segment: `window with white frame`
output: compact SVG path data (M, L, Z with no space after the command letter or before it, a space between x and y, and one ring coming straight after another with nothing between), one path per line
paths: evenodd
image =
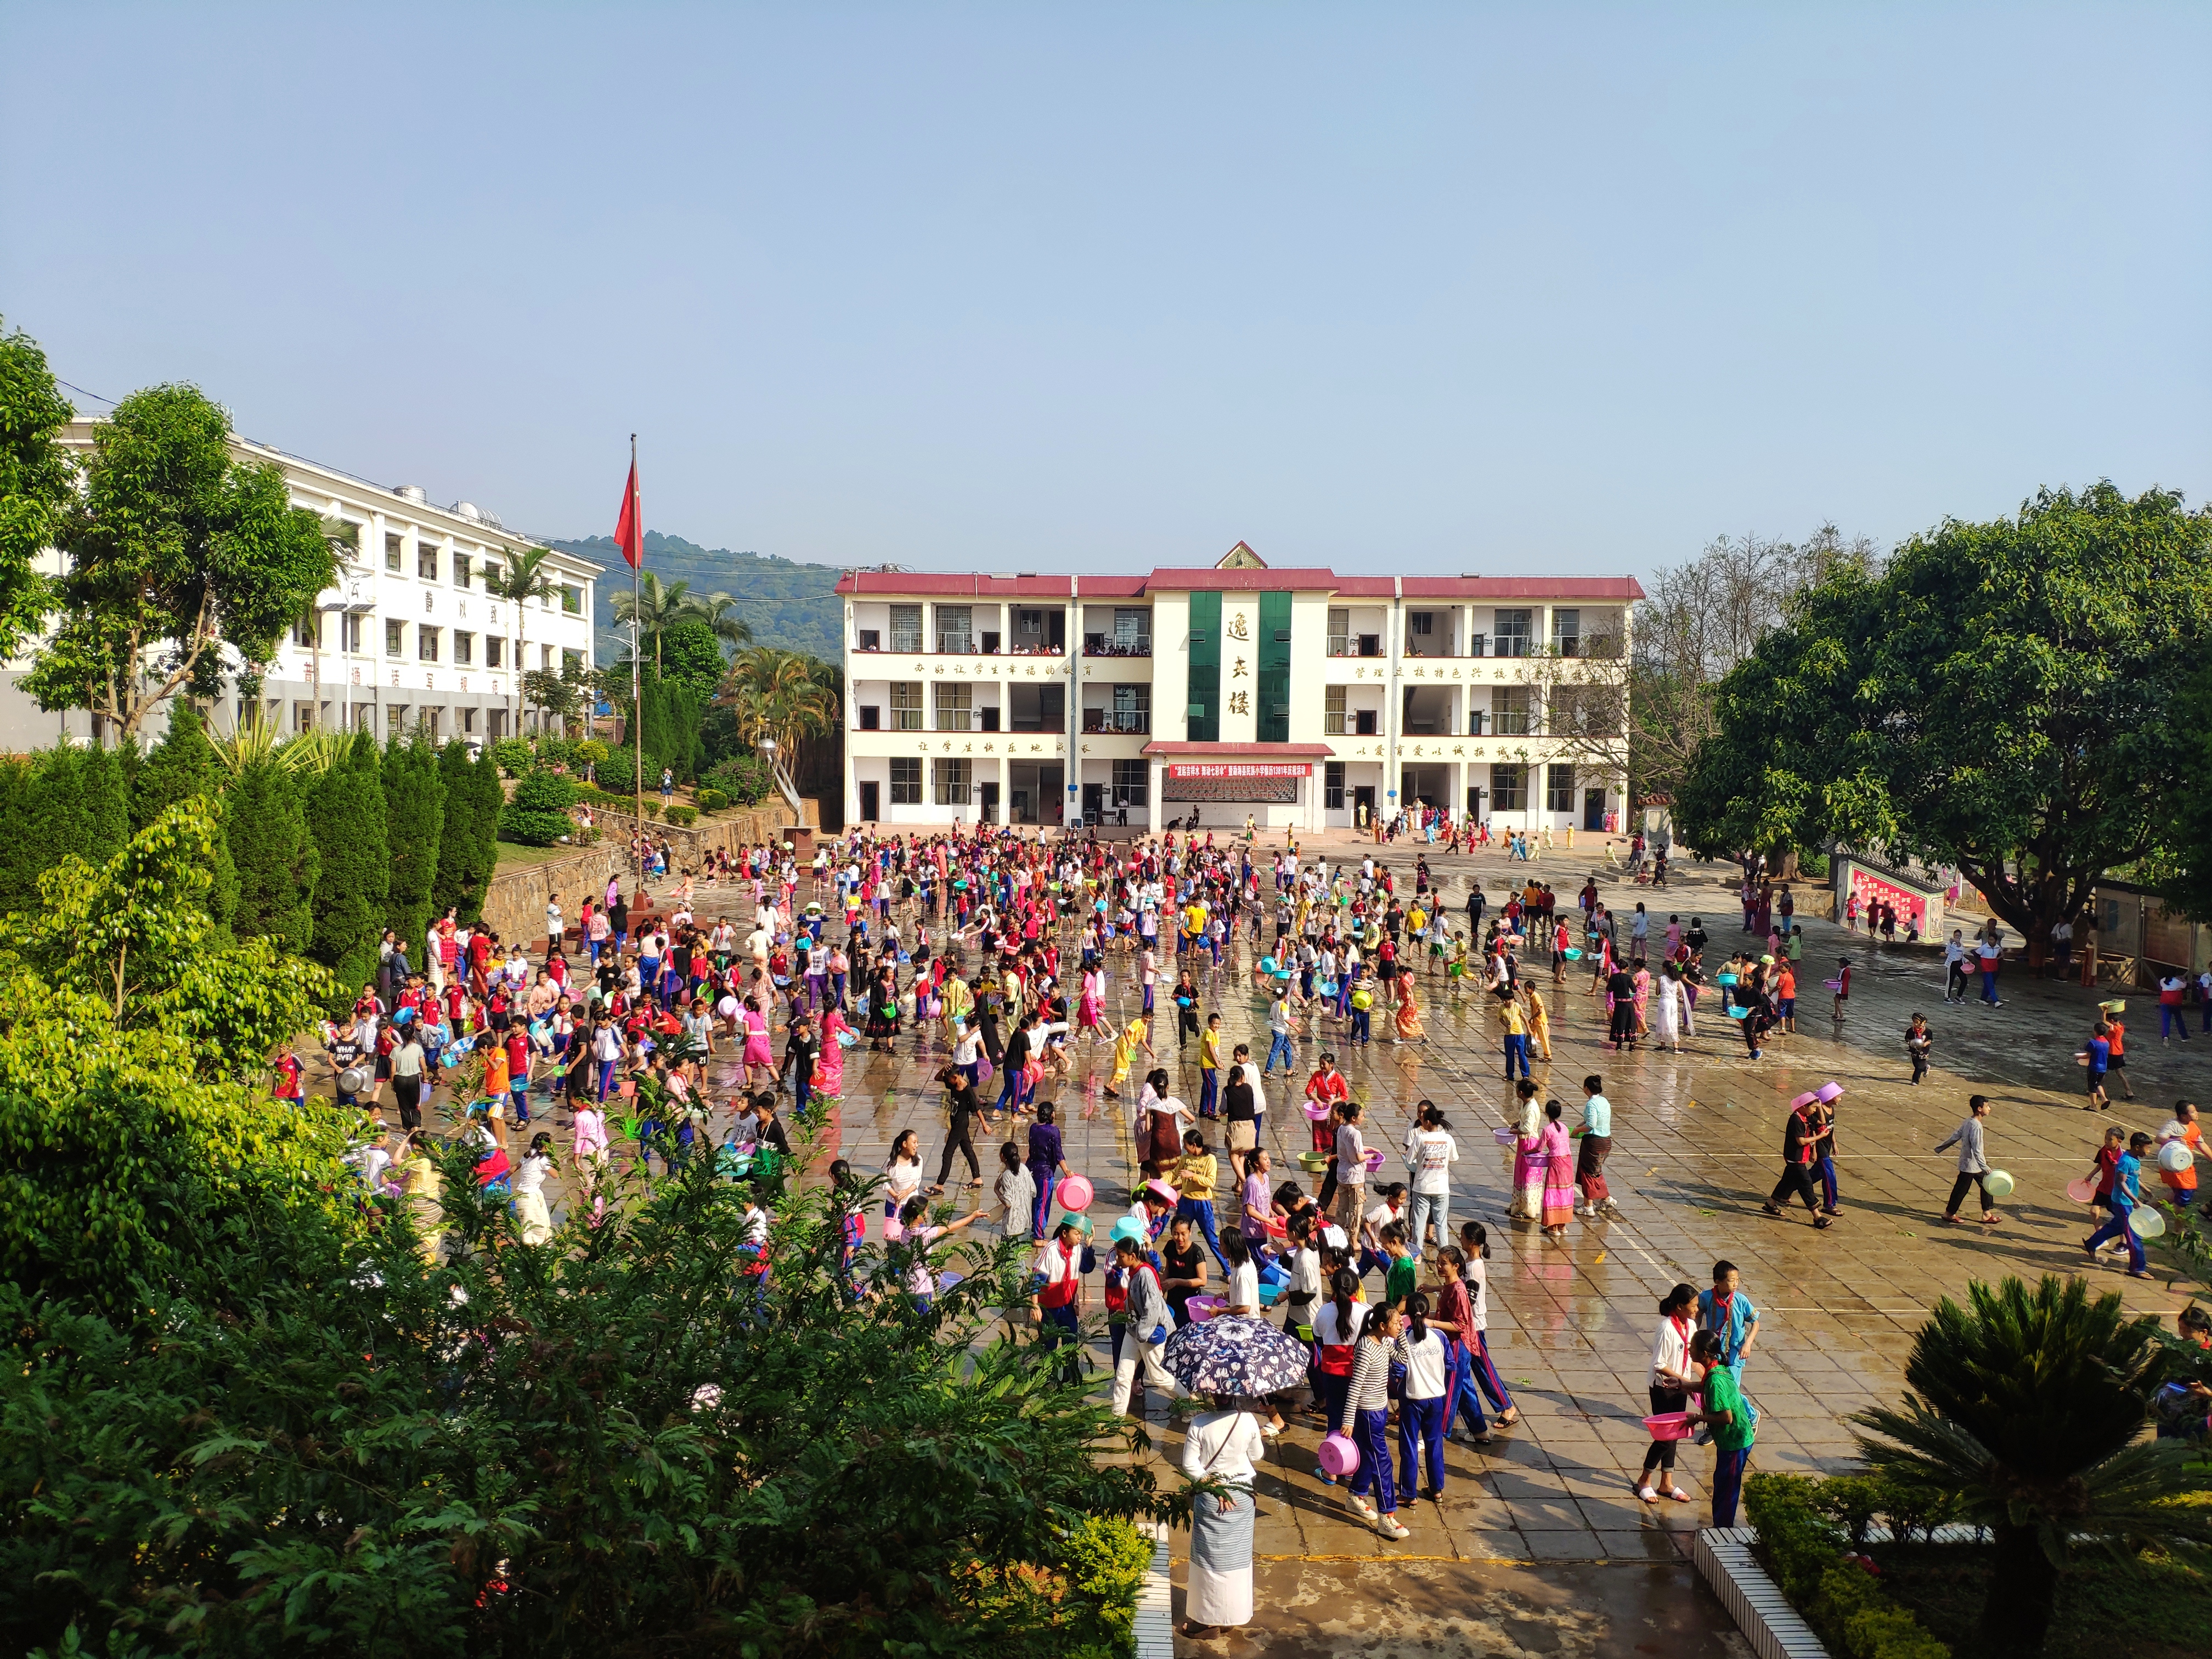
M972 687L965 684L939 684L933 686L935 713L935 729L941 732L965 732L971 729L972 707Z
M1340 685L1325 687L1324 695L1324 735L1344 735L1346 729L1346 688Z
M1491 767L1491 809L1497 812L1519 811L1524 809L1526 767L1519 763L1493 763Z
M1115 805L1146 806L1149 805L1149 763L1141 758L1121 758L1113 762L1113 790Z
M895 653L921 653L923 649L922 606L917 605L893 605L889 607L890 648Z
M935 803L939 805L963 806L969 803L971 785L971 763L967 759L939 759L933 760Z
M895 757L890 761L890 801L891 805L920 805L922 800L922 761L918 757Z
M1546 810L1553 812L1570 812L1575 810L1576 768L1570 763L1552 763L1547 766L1547 792Z
M923 687L920 682L891 682L890 688L890 703L892 730L919 732L924 728Z

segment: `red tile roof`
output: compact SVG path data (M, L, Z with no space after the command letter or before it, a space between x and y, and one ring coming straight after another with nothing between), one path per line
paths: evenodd
M1140 753L1168 757L1196 756L1226 758L1303 759L1333 757L1334 749L1326 744L1208 742L1155 740L1144 745Z
M991 576L977 574L861 571L841 576L835 591L848 597L860 596L1068 600L1072 583L1079 601L1141 598L1164 592L1327 592L1343 598L1388 600L1401 592L1406 599L1472 601L1549 600L1632 601L1645 596L1634 577L1517 576L1340 576L1327 568L1255 569L1157 568L1146 574Z

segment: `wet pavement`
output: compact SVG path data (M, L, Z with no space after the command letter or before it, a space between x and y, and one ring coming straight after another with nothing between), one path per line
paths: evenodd
M2083 1256L2087 1214L2063 1189L2087 1167L2105 1121L2154 1131L2212 1067L2212 1038L2162 1048L2154 1003L2130 994L2129 1071L2142 1102L2085 1115L2072 1056L2102 991L2028 982L2010 967L2003 1008L1945 1006L1934 951L1872 945L1833 923L1805 918L1802 1034L1778 1037L1753 1061L1735 1026L1704 1019L1681 1054L1609 1051L1586 973L1555 993L1543 968L1554 1055L1534 1075L1576 1121L1584 1074L1600 1073L1615 1114L1608 1175L1622 1217L1575 1224L1558 1243L1506 1216L1510 1158L1489 1138L1509 1099L1494 1024L1475 995L1452 996L1442 975L1419 980L1428 1039L1402 1046L1381 1035L1370 1048L1347 1051L1331 1022L1300 1048L1299 1083L1322 1046L1338 1051L1372 1144L1390 1150L1380 1182L1405 1178L1398 1149L1418 1101L1435 1100L1459 1141L1451 1218L1483 1220L1491 1237L1490 1344L1522 1418L1486 1448L1449 1446L1443 1495L1401 1509L1411 1538L1386 1543L1315 1479L1315 1431L1296 1425L1273 1446L1260 1485L1258 1616L1250 1628L1188 1652L1701 1655L1747 1650L1687 1560L1688 1535L1705 1523L1708 1451L1685 1447L1681 1472L1697 1502L1644 1505L1632 1490L1645 1447L1647 1359L1660 1297L1677 1280L1705 1286L1717 1257L1735 1261L1762 1322L1744 1380L1762 1415L1753 1469L1821 1472L1852 1460L1849 1413L1895 1398L1911 1335L1937 1299L1979 1278L2084 1271L2138 1310L2171 1316L2188 1298ZM946 1124L930 1073L943 1062L941 1040L908 1033L896 1057L854 1049L818 1155L879 1170L898 1131L916 1128L933 1176ZM1778 1221L1759 1209L1779 1172L1783 1124L1791 1097L1832 1079L1843 1085L1838 1145L1844 1215L1820 1232L1801 1209ZM1092 1178L1102 1218L1125 1210L1133 1164L1122 1103L1103 1099L1109 1049L1078 1048L1070 1077L1041 1091L1057 1099L1071 1166ZM1990 1159L2019 1182L1999 1227L1941 1224L1954 1155L1934 1152L1978 1090L1993 1097ZM1742 938L1731 869L1692 866L1658 894L1600 877L1605 902L1651 906L1657 937L1669 913L1703 915L1715 963ZM1464 921L1465 880L1478 875L1493 899L1526 875L1553 883L1565 909L1595 864L1587 848L1509 866L1499 853L1429 857L1450 910ZM1223 1055L1242 1041L1266 1053L1266 1018L1240 955L1200 984L1223 1021ZM1264 1133L1279 1180L1295 1177L1308 1126L1278 1077ZM1914 1009L1929 1014L1937 1042L1926 1083L1911 1086L1902 1033ZM1819 984L1845 951L1855 961L1853 996L1839 1026ZM1182 1448L1165 1402L1150 1401L1155 1450L1170 1480ZM1139 999L1127 974L1111 977L1109 1014L1117 1025ZM1334 860L1366 849L1341 835L1301 842ZM1410 888L1415 848L1401 842L1382 854ZM1179 1092L1198 1097L1194 1042ZM1176 1056L1171 1031L1154 1031L1164 1064ZM978 1144L989 1178L998 1138ZM1185 1534L1176 1545L1178 1620ZM1104 1381L1103 1333L1091 1346Z

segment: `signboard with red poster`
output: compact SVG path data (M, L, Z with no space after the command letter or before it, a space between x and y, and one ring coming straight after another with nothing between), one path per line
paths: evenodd
M1876 903L1886 904L1894 910L1900 933L1908 927L1917 930L1923 939L1929 936L1934 922L1940 921L1942 912L1940 899L1934 894L1911 885L1901 884L1851 860L1844 864L1845 897L1856 899L1859 916L1863 923Z

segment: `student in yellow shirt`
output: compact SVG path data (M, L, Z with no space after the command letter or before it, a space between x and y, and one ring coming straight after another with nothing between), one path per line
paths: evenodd
M1218 1160L1208 1149L1203 1130L1193 1128L1184 1134L1184 1151L1169 1177L1179 1194L1176 1214L1178 1219L1188 1219L1203 1236L1225 1277L1230 1270L1220 1248L1212 1196L1218 1182Z
M1549 1038L1547 1011L1539 991L1534 982L1524 982L1521 990L1527 1000L1527 1018L1534 1048L1539 1055L1549 1063L1553 1057Z
M1115 1042L1112 1071L1109 1085L1103 1092L1107 1098L1119 1098L1118 1088L1128 1077L1137 1049L1141 1048L1149 1058L1158 1059L1147 1037L1147 1023L1141 1015L1133 1015L1124 1024Z
M1504 1031L1505 1076L1509 1083L1514 1079L1516 1061L1522 1079L1530 1076L1529 1045L1527 1022L1510 988L1501 988L1498 993L1498 1017Z
M1218 1115L1220 1016L1218 1012L1208 1015L1206 1030L1201 1037L1199 1064L1201 1074L1201 1094L1198 1115L1204 1119L1212 1119Z

